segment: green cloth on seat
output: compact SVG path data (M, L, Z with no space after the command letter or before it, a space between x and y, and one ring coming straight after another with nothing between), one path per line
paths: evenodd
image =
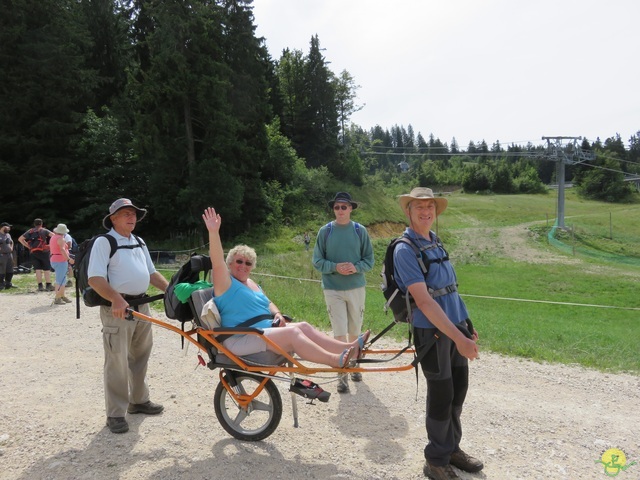
M203 289L211 288L213 284L206 281L200 280L194 283L179 283L175 285L174 289L174 293L178 300L183 303L187 303L192 293L195 291Z

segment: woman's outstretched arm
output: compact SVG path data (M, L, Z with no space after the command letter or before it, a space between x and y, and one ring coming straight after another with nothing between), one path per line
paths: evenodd
M220 215L216 213L215 208L209 207L204 210L202 217L209 234L209 253L212 264L212 277L215 296L219 296L226 292L230 287L231 283L231 279L229 271L224 259L224 253L219 232L222 221Z

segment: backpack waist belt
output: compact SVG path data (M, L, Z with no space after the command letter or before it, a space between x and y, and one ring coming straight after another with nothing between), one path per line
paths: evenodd
M154 296L150 296L145 293L144 294L136 295L120 294L127 302L132 307L136 307L143 304L152 302L163 298L165 296L162 293Z
M144 297L148 294L145 293L137 295L122 294L121 292L121 296L126 300L139 299Z
M452 293L456 291L457 291L457 284L451 284L451 285L435 290L428 288L429 293L433 299L438 297Z

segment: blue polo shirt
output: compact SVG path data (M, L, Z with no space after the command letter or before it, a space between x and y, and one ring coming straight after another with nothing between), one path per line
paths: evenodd
M394 267L397 283L401 290L406 292L408 286L418 283L425 282L425 279L412 247L404 243L399 243L394 252ZM437 290L457 283L457 278L453 267L449 261L445 260L440 263L431 263L426 279L427 286L433 290ZM465 321L469 316L465 305L459 294L455 291L435 298L452 323L456 324ZM407 228L403 234L409 238L420 248L427 248L422 252L426 259L435 260L444 258L446 253L443 247L437 245L435 232L430 232L428 239L411 229ZM436 328L429 320L420 309L416 308L413 311L413 326L423 328Z

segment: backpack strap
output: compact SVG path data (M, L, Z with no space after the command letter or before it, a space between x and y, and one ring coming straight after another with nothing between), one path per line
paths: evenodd
M134 234L132 234L138 245L118 245L116 239L112 236L107 233L103 235L108 238L111 248L111 252L109 258L113 257L117 250L122 249L128 249L132 250L136 248L141 248L146 245L141 238Z
M118 249L128 249L141 248L145 245L141 238L134 234L132 234L137 241L137 245L127 245L119 246L115 237L107 233L95 236L94 244L98 237L106 237L110 246L109 260L113 257ZM163 298L165 294L160 294L153 296L142 296L139 298L127 300L130 306L135 307L142 304L151 302ZM80 319L80 303L81 293L79 289L78 281L76 279L76 318ZM133 320L133 316L129 315L126 319ZM108 280L108 272L107 274L107 282Z
M457 291L457 284L452 284L445 287L435 290L431 288L427 287L428 291L432 298L437 298L454 292Z
M325 225L325 242L329 237L332 232L334 222L332 221ZM354 225L354 229L356 233L360 239L362 238L361 227L361 225L357 222L352 221Z
M333 220L325 225L325 244L327 240L332 232L333 228Z

